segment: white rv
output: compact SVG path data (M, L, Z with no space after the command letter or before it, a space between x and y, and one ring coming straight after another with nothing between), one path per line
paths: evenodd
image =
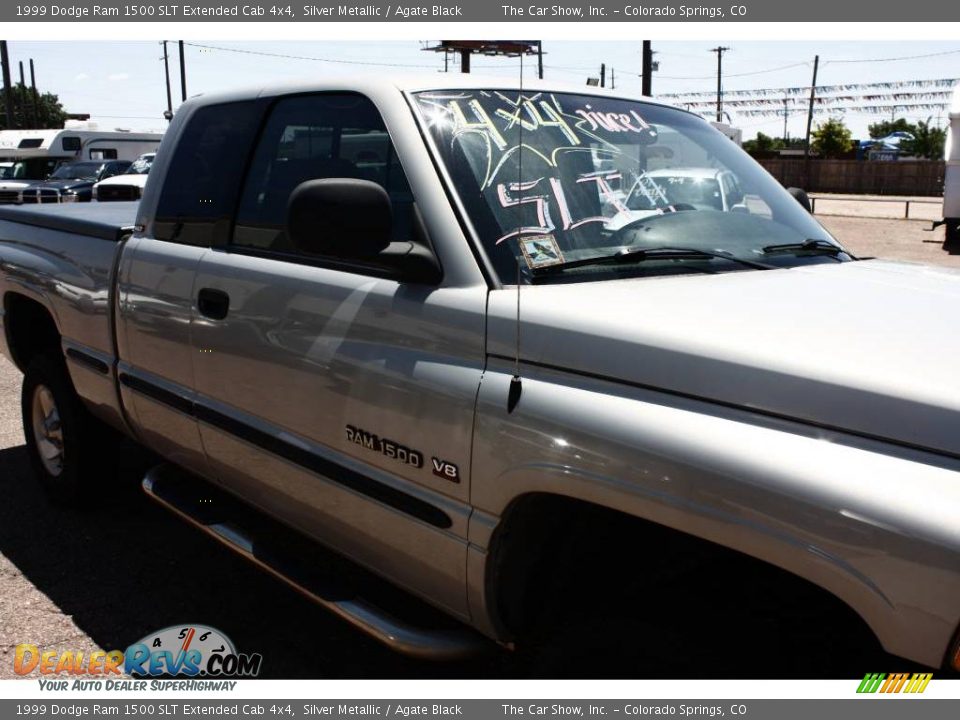
M0 204L17 202L20 192L26 187L44 179L63 163L84 160L133 160L145 153L154 152L158 147L162 136L162 132L133 132L125 130L99 130L96 123L67 121L63 129L33 130L0 130Z

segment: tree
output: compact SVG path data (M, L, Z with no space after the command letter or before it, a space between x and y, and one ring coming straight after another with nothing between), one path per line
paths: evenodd
M812 144L813 150L823 157L838 157L853 149L852 133L841 119L831 118L818 126L812 133Z
M899 118L893 121L882 121L868 125L868 132L871 139L879 139L884 138L895 132L908 132L912 134L916 134L916 126L909 122L903 118Z
M944 155L946 136L945 128L931 127L931 117L925 121L919 121L913 130L914 140L901 140L900 147L903 154L934 160L944 159Z
M766 152L780 149L782 143L779 139L775 139L763 133L758 131L756 138L752 140L748 140L743 143L743 148L749 152Z
M12 89L11 93L15 119L17 128L42 129L61 129L67 117L67 113L62 106L57 95L47 92L41 93L37 90L36 114L34 110L34 98L32 88L26 87L18 82ZM0 129L9 129L5 112L0 112ZM4 90L0 87L0 110L4 109L6 99Z

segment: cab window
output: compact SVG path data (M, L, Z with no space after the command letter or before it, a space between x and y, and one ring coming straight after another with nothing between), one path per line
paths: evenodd
M379 112L368 98L354 93L326 93L283 98L274 105L260 137L242 190L232 242L236 247L287 254L299 254L284 232L287 204L292 191L304 181L323 178L345 178L364 179L377 183L387 191L393 204L394 223L392 241L410 240L413 206L413 197Z
M154 232L158 239L202 246L225 245L228 238L241 177L247 157L246 149L253 143L261 114L260 106L255 100L204 106L196 110L188 119L180 134L158 203Z

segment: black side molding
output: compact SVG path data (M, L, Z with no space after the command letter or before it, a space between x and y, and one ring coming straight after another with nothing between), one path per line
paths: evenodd
M102 374L106 375L110 372L108 364L97 358L81 351L69 347L66 351L66 355L70 358L81 364Z
M285 440L264 432L206 406L176 394L136 377L121 372L120 379L121 384L141 394L231 435L241 440L356 492L364 495L440 529L449 529L452 525L452 520L448 514L436 506L309 451Z

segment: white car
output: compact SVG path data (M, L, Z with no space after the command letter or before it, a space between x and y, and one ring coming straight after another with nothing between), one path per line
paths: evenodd
M635 181L624 202L626 209L616 214L604 228L610 231L616 231L628 223L663 212L667 208L678 206L686 209L728 211L744 204L744 194L734 174L727 170L703 167L699 168L667 168L645 172Z
M148 178L148 174L156 153L146 153L137 158L126 172L103 180L93 186L93 199L101 202L112 201L135 201L141 198Z

